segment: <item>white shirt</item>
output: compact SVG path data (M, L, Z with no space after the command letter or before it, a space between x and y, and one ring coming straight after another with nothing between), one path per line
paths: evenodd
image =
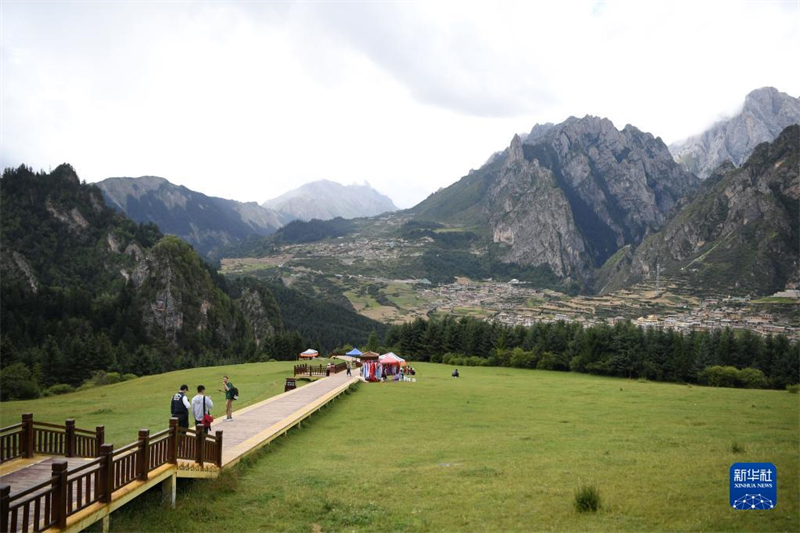
M213 402L209 397L198 394L192 399L191 405L194 418L199 421L203 419L204 413L203 399L205 398L205 414L209 413L213 407Z

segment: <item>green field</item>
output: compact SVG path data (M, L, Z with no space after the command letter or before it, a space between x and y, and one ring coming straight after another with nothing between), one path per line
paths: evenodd
M240 400L233 403L236 410L283 392L286 377L291 377L294 362L272 362L189 369L143 377L127 382L90 389L65 395L26 401L3 402L0 406L0 428L20 422L21 413L34 412L34 419L54 423L61 423L68 418L75 418L77 428L92 429L97 425L105 425L105 441L119 447L134 441L140 428L148 428L153 432L166 428L169 422L171 397L184 382L190 387L189 397L195 396L197 384L204 384L215 406L211 414L224 417L224 396L220 392L222 376L227 374L240 392ZM328 359L318 359L312 364L326 364ZM298 381L301 386L305 381Z
M719 389L598 377L579 374L500 368L464 368L460 380L449 378L450 366L418 363L418 383L364 384L260 455L212 481L181 482L177 510L160 509L157 491L132 503L112 516L113 531L645 531L800 531L800 466L800 396L781 391ZM735 511L728 507L728 469L733 462L773 462L778 468L778 505L774 511ZM573 507L574 491L580 484L593 484L599 488L603 505L597 514L579 514ZM731 451L734 441L746 449L741 454Z

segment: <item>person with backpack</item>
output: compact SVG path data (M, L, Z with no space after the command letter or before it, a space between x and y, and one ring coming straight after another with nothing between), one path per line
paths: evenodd
M226 406L226 420L232 420L232 402L236 399L238 399L238 391L229 380L229 376L223 376L223 389L220 389L220 392L225 392Z
M213 403L209 396L205 396L205 387L202 385L197 385L197 395L192 399L191 406L196 425L203 425L206 435L209 431L213 418L210 414L210 412L213 407Z
M171 406L171 416L177 418L179 427L188 428L189 415L189 411L191 407L188 399L186 395L188 391L188 385L182 384L179 391L172 397Z

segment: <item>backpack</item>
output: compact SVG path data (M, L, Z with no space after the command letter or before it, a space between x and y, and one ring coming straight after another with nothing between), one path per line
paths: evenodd
M232 387L230 391L232 396L233 400L238 400L238 397L239 393L238 388L234 387Z

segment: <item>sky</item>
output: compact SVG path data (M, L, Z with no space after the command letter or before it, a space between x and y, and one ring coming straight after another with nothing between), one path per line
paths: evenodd
M87 183L111 177L155 175L209 195L259 203L313 180L328 179L345 184L367 182L405 209L481 166L493 152L506 148L515 133L528 132L534 125L588 114L609 117L619 129L629 123L662 138L668 144L697 133L740 108L748 91L767 85L800 97L800 2L677 2L248 2L16 2L4 0L0 6L0 167L24 165L46 170L68 161Z

